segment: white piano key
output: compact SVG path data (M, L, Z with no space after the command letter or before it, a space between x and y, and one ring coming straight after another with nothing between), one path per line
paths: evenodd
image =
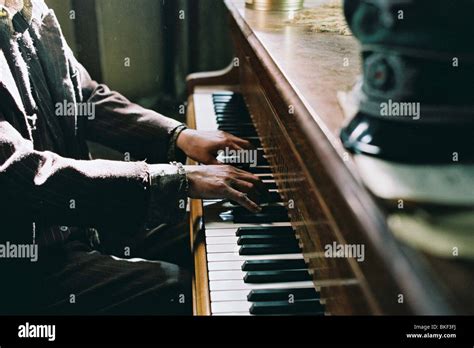
M252 284L248 284L241 280L216 280L214 281L210 281L210 291L229 290L246 290L250 291L254 289L256 290L265 289L279 289L298 288L302 288L315 287L312 281L289 282L279 283Z
M217 130L218 128L212 95L207 93L195 93L193 96L194 100L196 119L196 129L209 131L212 130Z
M239 271L213 271L209 272L209 279L210 281L217 280L243 280L247 272Z
M233 223L230 223L228 228L221 228L211 229L213 228L208 229L206 223L206 227L205 236L208 237L236 237L236 233L238 229ZM250 225L246 227L256 227L254 228L264 227L266 226L264 225ZM288 228L289 223L282 223L283 225L281 226L287 226ZM267 226L265 227L270 227L271 226Z
M214 217L210 216L212 217L206 219L206 230L221 229L228 229L233 228L236 230L241 227L257 227L255 226L262 227L291 227L291 223L287 222L283 222L268 224L261 224L257 225L248 223L236 224L231 221L224 221L219 217Z
M208 270L211 271L236 270L241 270L243 262L241 261L233 261L227 262L223 261L225 262L209 262L208 265Z
M210 294L211 302L237 301L247 301L248 296L250 292L249 290L236 290L234 291L211 291ZM293 289L293 287L289 283L287 289ZM308 289L315 289L314 286L310 286L312 287L308 287Z
M231 301L227 302L219 302L211 303L211 311L213 314L216 313L237 312L249 312L252 304L246 301Z
M205 232L205 236L208 237L235 237L237 229L233 228L228 228L230 229L224 229L206 230Z
M229 252L227 253L208 253L207 256L208 262L233 261L241 261L242 263L248 260L284 260L305 259L301 253L287 254L262 255L241 255L237 252Z
M230 244L226 244L212 245L207 245L207 251L208 255L214 253L238 253L240 249L240 246L234 243Z
M202 201L204 205L204 206L213 204L217 203L221 203L224 199L204 199L206 200L202 200Z
M232 317L237 316L252 316L254 315L250 314L250 311L246 312L235 312L217 313L211 315L216 316L228 316Z
M245 290L239 290L237 291L211 291L210 294L211 302L233 301L243 301L247 300L247 297L249 293L249 291Z
M238 237L234 235L235 236L219 237L206 237L206 244L209 245L228 244L232 244L237 245L238 239Z

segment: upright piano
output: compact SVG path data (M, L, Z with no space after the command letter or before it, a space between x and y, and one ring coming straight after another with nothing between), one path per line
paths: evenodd
M203 130L223 130L249 140L259 152L257 165L245 168L260 177L270 192L270 199L260 214L251 214L225 200L191 201L191 232L195 266L193 285L194 315L367 315L442 314L474 313L474 303L471 292L474 284L473 262L440 258L406 245L395 238L387 223L391 207L368 191L359 176L353 159L343 146L339 138L340 130L346 122L337 97L338 92L350 89L360 73L359 46L353 37L327 33L316 33L307 25L293 25L287 21L290 14L283 12L264 12L247 9L244 0L225 0L236 55L230 66L223 71L192 74L188 80L188 126ZM352 257L328 257L326 249L345 245L364 246L363 260ZM323 0L306 0L306 7L319 7Z

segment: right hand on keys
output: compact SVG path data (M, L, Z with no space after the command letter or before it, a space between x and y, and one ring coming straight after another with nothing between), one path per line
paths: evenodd
M257 176L234 167L225 165L211 165L207 166L185 166L189 183L189 197L199 199L228 199L236 202L252 212L260 212L261 208L255 202L258 198L265 195L266 191L264 185Z

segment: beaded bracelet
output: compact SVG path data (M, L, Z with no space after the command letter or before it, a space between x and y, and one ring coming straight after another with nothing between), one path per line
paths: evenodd
M184 176L185 180L185 186L186 184L185 191L187 195L189 192L189 183L186 170L185 169L182 163L174 161L175 162L170 162L170 164L178 168L178 174Z

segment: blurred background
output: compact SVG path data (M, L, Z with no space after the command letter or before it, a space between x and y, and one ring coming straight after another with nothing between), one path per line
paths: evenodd
M227 66L233 57L227 22L223 2L219 0L45 0L48 5L54 9L62 27L64 35L79 60L88 70L93 78L108 85L139 104L156 110L168 116L184 120L184 115L178 114L179 106L186 101L185 78L191 72L217 70Z

